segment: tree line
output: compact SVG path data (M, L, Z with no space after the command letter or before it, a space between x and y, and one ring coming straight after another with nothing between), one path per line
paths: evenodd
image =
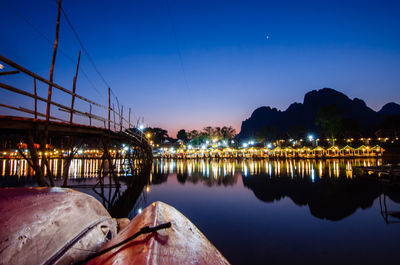
M208 127L204 127L202 131L194 130L187 131L184 129L179 130L176 137L186 143L189 143L193 145L199 145L208 141L228 141L233 139L236 135L235 129L230 126L216 127L206 126Z

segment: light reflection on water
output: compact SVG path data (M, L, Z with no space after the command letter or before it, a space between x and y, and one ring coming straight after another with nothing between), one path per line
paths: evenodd
M158 159L153 162L153 172L161 174L187 174L188 177L199 176L206 178L217 179L235 175L235 171L239 171L245 177L252 175L257 175L262 174L269 177L290 176L291 178L298 177L309 177L313 180L325 176L338 178L340 176L344 176L347 178L353 178L353 167L364 166L377 166L382 165L382 159L339 159L317 160L312 159L300 160L294 160L290 159L284 160L261 160L245 159L241 160L233 159L220 159L180 160Z
M73 159L69 167L69 173L68 177L71 179L77 179L79 178L84 179L97 178L101 167L101 160L93 158L91 159ZM10 158L12 159L0 159L0 168L1 176L15 176L19 178L22 177L32 177L34 174L34 170L31 168L26 160L22 159ZM57 177L63 176L64 171L64 165L65 161L62 159L49 159L49 164L51 172ZM118 175L125 176L129 174L129 168L123 159L114 159L113 162L116 166L116 171ZM44 165L45 171L47 171L47 167ZM39 160L39 165L41 165L41 160Z

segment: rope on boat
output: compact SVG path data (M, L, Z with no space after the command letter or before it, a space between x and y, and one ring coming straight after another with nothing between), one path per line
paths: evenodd
M97 220L79 233L71 240L65 244L62 248L44 263L43 265L48 265L55 264L58 259L63 255L77 242L81 239L90 231L95 227L105 221L112 219L111 217L104 217Z
M171 227L171 222L166 222L168 223L161 224L157 226L153 227L146 226L141 228L138 232L126 239L110 247L98 252L91 255L84 260L81 261L76 263L76 265L81 265L85 264L90 260L96 257L100 256L113 249L123 245L134 239L140 235L145 234L152 233L162 229L166 229Z

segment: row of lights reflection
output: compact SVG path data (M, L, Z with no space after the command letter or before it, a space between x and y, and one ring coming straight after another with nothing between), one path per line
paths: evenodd
M97 178L99 174L101 167L101 160L97 159L73 159L69 167L69 179L88 178ZM2 176L10 175L15 176L21 177L30 176L34 175L34 171L28 164L26 160L22 159L1 159L1 167L0 171ZM64 172L64 159L50 159L49 162L50 171L57 176L62 176ZM116 166L116 173L121 176L130 175L130 168L123 159L114 159L113 162ZM46 165L44 165L44 171L47 172L48 170ZM41 167L41 160L39 160L39 164Z
M209 178L217 178L229 176L233 176L236 172L241 172L245 178L250 175L266 175L270 177L285 175L293 178L298 176L303 178L309 176L314 180L319 176L340 177L343 171L345 176L351 178L353 175L353 166L380 166L382 163L381 159L360 159L344 160L336 159L315 161L317 160L210 160L206 159L200 160L165 160L161 159L154 162L153 167L153 172L159 174L186 173L189 177L194 174ZM69 178L73 179L82 178L97 178L101 165L101 161L97 159L74 159L70 165L69 174ZM8 175L19 176L32 176L34 172L23 159L3 159L0 164L2 176ZM63 176L64 162L62 159L50 159L49 163L51 172L58 176ZM113 160L116 165L116 170L119 175L126 175L130 174L128 165L123 159Z
M266 175L270 177L284 175L292 178L296 177L300 177L304 178L308 176L314 181L318 177L324 176L335 177L344 176L348 178L353 178L353 166L380 166L382 163L381 159L362 159L342 160L338 159L326 160L272 160L225 160L162 160L156 160L153 166L154 173L167 174L177 173L180 174L187 173L188 177L194 174L209 178L211 177L216 179L220 177L233 176L236 171L240 171L244 177L251 175Z

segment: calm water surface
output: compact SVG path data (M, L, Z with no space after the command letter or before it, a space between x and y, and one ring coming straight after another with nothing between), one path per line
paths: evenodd
M155 160L150 177L150 185L144 185L139 191L125 186L120 191L110 190L101 196L97 189L79 188L83 191L93 195L101 200L114 216L128 216L132 218L145 207L155 201L162 201L172 205L192 221L232 264L399 264L400 232L400 189L358 175L353 166L368 165L379 165L383 161L372 159L356 159L350 160L335 159L331 160L282 160L278 161L256 160ZM95 179L90 177L74 178L72 173L72 183L95 184ZM31 184L25 178L21 177L25 186ZM115 193L119 193L114 202L111 200ZM3 180L3 186L8 183L9 179Z
M241 161L217 160L213 161L193 160L186 161L158 160L154 164L151 189L148 196L148 203L159 200L174 206L196 224L199 228L233 264L398 264L400 225L395 223L398 219L390 217L386 221L381 214L380 200L384 210L384 200L388 211L400 211L400 193L395 189L367 179L353 176L353 165L375 165L382 161L370 160L339 160L317 161L310 160L256 161L249 160Z

